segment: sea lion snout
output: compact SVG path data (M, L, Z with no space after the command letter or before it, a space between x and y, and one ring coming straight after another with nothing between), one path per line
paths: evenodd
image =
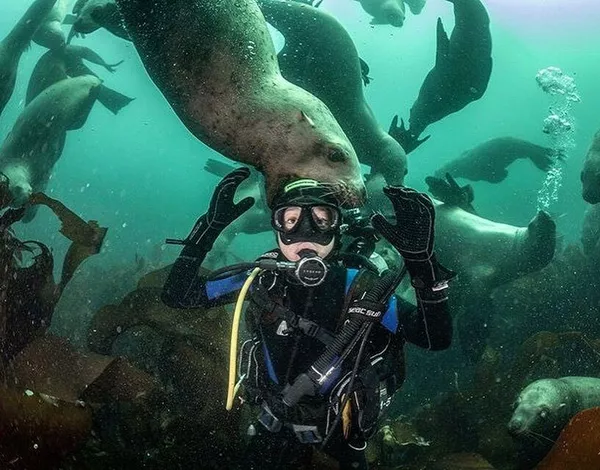
M507 426L508 431L511 436L516 437L519 435L524 433L526 429L525 426L526 422L523 416L513 416L509 422Z

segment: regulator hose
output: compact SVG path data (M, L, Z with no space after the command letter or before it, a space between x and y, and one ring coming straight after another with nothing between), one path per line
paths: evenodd
M321 386L335 369L341 356L347 356L349 352L346 348L350 345L354 346L359 338L365 333L370 321L365 317L352 316L343 326L332 342L306 373L299 375L294 382L283 394L283 402L289 407L295 406L304 395L314 396ZM386 302L399 284L406 273L406 267L401 270L394 272L389 270L385 272L375 285L366 293L364 300L381 303Z

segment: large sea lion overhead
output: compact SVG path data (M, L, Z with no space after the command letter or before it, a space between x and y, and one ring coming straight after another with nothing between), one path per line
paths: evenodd
M67 131L82 128L97 98L97 90L101 82L96 76L81 76L60 81L41 92L23 111L0 148L0 172L8 177L11 196L11 205L15 207L24 206L32 193L43 191L48 181L52 168L62 153ZM36 209L32 209L25 217L24 221L30 220Z
M360 59L354 43L349 34L336 18L322 10L296 2L284 0L262 0L260 4L267 21L282 33L285 38L285 45L278 55L279 63L283 77L308 91L323 101L329 108L350 140L361 163L371 166L373 173L381 173L389 184L402 186L407 170L406 154L400 145L379 124L363 93L363 76Z
M149 74L187 128L204 143L229 158L254 166L265 174L268 198L270 203L283 184L293 178L304 177L330 183L345 204L356 205L364 200L365 190L358 160L350 142L325 104L311 94L287 81L281 76L273 43L264 18L255 0L219 0L190 2L183 0L117 0L127 28Z
M54 5L57 0L35 0L27 11L11 31L0 43L0 116L11 96L15 87L17 71L21 56L29 45L34 34L47 15Z
M434 174L439 177L449 174L456 178L465 178L472 181L487 181L491 183L498 183L504 180L508 175L507 167L518 159L530 159L535 166L545 172L550 170L552 166L561 155L556 153L554 149L538 145L522 139L511 137L502 137L489 140L473 148L463 152L461 156L440 167Z
M591 144L586 155L585 162L581 173L582 191L582 196L585 201L591 204L596 204L600 202L600 130L598 130L594 136Z
M437 31L437 50L435 66L427 75L422 85L417 99L411 108L408 131L399 128L394 135L405 148L415 148L414 143L427 126L445 117L462 109L468 104L481 98L487 88L492 69L492 42L489 25L489 16L481 0L447 0L454 4L455 27L449 39L444 29L442 21L438 18Z
M116 67L123 61L113 64L108 64L94 51L86 47L67 45L59 49L50 50L41 57L33 70L28 86L26 97L26 104L30 103L42 91L53 84L70 77L89 75L97 75L82 62L85 60L103 67L110 72L114 72ZM121 109L134 100L102 84L98 88L97 100L114 114L118 114Z

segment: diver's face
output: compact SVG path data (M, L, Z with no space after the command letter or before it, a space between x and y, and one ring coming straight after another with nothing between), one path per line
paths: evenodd
M319 257L324 258L332 252L335 242L335 237L328 245L323 245L308 241L302 241L286 245L281 240L280 234L277 233L278 246L287 260L294 262L299 260L300 258L299 252L306 249L316 252Z

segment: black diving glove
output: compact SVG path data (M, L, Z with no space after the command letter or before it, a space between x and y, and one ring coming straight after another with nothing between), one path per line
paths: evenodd
M454 273L446 269L437 262L434 252L434 235L435 211L432 200L426 195L409 188L388 186L382 189L393 205L396 216L396 224L394 225L387 221L383 215L379 214L373 215L371 221L373 226L384 238L390 242L403 258L408 271L411 276L413 286L417 288L433 288L453 277Z
M249 177L251 171L247 168L239 168L226 175L217 186L214 192L207 212L198 219L191 232L183 242L185 247L182 251L182 255L199 257L204 255L210 251L214 243L223 230L240 216L252 207L255 201L253 197L248 197L237 203L234 202L235 193L241 183Z

